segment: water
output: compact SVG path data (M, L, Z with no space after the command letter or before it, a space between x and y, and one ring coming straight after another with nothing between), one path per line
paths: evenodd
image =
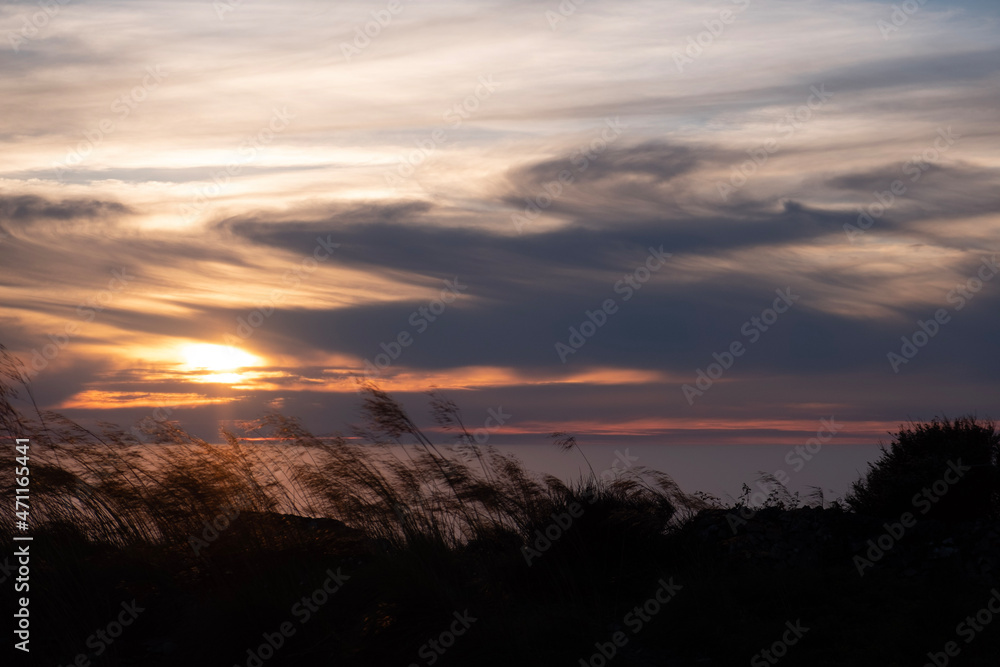
M659 470L671 476L685 492L701 491L715 495L723 500L739 497L743 482L754 487L761 471L772 474L783 470L790 480L786 485L791 492L798 491L804 495L811 492L811 485L823 488L826 500L842 497L880 452L878 445L832 444L824 446L812 456L806 451L800 454L787 445L639 445L613 447L605 445L580 445L597 475L625 459L638 459L633 464ZM523 461L527 469L538 472L547 472L567 481L591 474L587 464L577 451L562 451L552 446L524 445L496 445L498 451L514 454Z

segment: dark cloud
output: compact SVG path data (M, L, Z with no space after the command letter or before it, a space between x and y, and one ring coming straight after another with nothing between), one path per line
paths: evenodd
M387 203L369 203L335 206L325 212L321 221L297 220L294 213L281 217L269 214L242 216L225 219L214 224L211 229L241 236L261 242L272 241L275 230L281 230L295 234L300 233L311 234L324 229L338 229L348 226L375 224L402 223L413 225L424 221L423 216L432 209L432 204L422 201L391 201Z
M45 71L66 68L78 68L83 65L110 66L118 63L118 56L112 51L103 51L95 50L82 35L62 34L52 34L43 27L28 38L20 33L25 27L25 22L21 19L28 19L39 10L39 5L35 2L25 9L36 10L18 15L11 20L8 29L3 31L4 48L0 50L0 68L8 79L17 79L37 76ZM60 21L57 14L53 20ZM15 42L18 50L12 49Z
M587 184L610 179L628 179L636 177L647 177L656 182L665 182L683 174L690 173L698 164L700 159L696 150L689 146L667 144L660 142L648 142L626 148L612 146L603 150L601 142L592 148L589 143L583 146L571 155L530 165L515 171L511 179L516 182L525 182L536 185L556 179L562 170L569 170L577 183Z
M840 175L827 180L827 185L836 189L855 193L866 206L875 203L879 193L891 192L894 183L898 183L898 196L892 195L892 216L898 221L917 221L942 217L957 219L977 216L994 212L1000 208L1000 170L962 162L944 163L928 163L920 152L903 164L886 165L860 173ZM883 194L881 198L889 200L889 195Z
M0 221L25 225L41 220L56 221L92 220L102 218L113 218L133 213L132 209L120 203L93 199L71 199L56 201L33 195L19 195L15 196L0 196Z
M411 369L443 369L477 365L503 366L529 370L606 366L688 373L713 361L712 353L724 351L734 341L749 342L741 327L775 301L775 289L789 287L802 299L753 345L736 372L737 376L761 374L825 374L883 368L890 371L885 355L934 309L900 308L898 318L865 318L831 314L819 307L828 294L814 292L818 284L863 298L869 286L863 276L829 276L802 274L802 284L784 285L765 275L742 272L710 282L689 280L669 263L627 301L615 288L616 281L641 264L647 253L643 246L617 239L617 248L604 236L586 247L608 272L585 270L592 263L571 250L548 261L528 253L528 239L507 239L508 247L487 235L472 237L467 229L447 246L422 239L417 229L400 226L373 226L373 237L345 236L345 247L354 249L354 262L366 256L365 267L375 273L405 257L385 251L374 239L389 239L412 252L407 268L430 279L458 278L469 289L421 334L410 317L433 297L389 303L366 303L330 310L277 307L245 343L249 348L266 353L292 354L304 350L320 350L371 359L405 330L417 339L398 362ZM126 330L221 341L226 334L236 334L239 319L246 320L252 309L218 308L186 303L193 315L180 317L115 310L105 313L104 321ZM952 374L969 373L982 366L978 350L1000 330L986 322L968 335L975 339L958 348L942 344L940 353L924 355L920 364L948 366ZM588 343L563 366L554 349L556 342L567 342L570 327L578 327L607 298L615 299L620 308ZM309 287L335 291L343 285L317 272ZM995 298L985 294L975 307L989 309ZM611 249L628 249L627 258ZM352 261L347 252L336 261ZM425 255L432 247L442 254ZM316 229L301 241L314 239Z
M981 48L958 52L915 55L870 61L859 64L836 68L818 73L813 83L825 83L831 90L839 93L854 92L874 89L885 90L904 87L917 87L922 88L980 82L997 76L1000 59L1000 47L985 49Z

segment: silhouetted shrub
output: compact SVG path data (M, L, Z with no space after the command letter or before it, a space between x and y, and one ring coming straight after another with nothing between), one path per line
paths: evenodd
M869 465L869 469L863 478L855 482L846 500L851 509L859 513L894 518L905 512L947 521L956 521L995 517L1000 509L1000 463L1000 435L994 422L978 420L974 417L963 417L953 420L943 419L901 428L887 449L883 445L881 458Z

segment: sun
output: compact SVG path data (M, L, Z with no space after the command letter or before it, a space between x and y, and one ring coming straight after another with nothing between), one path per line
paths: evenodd
M237 375L233 372L243 368L259 365L261 359L247 352L231 346L208 344L191 344L183 347L182 351L185 359L185 365L188 370L204 372L212 374L222 374Z

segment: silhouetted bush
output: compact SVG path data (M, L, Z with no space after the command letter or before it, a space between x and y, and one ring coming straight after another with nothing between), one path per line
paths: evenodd
M863 478L854 483L846 499L849 507L859 513L894 519L905 512L951 522L996 517L1000 508L1000 489L999 481L1000 436L993 421L978 420L974 417L962 417L954 420L942 419L901 428L887 449L883 445L881 458L869 465L869 469ZM957 470L963 470L959 479ZM947 483L957 479L957 484Z

